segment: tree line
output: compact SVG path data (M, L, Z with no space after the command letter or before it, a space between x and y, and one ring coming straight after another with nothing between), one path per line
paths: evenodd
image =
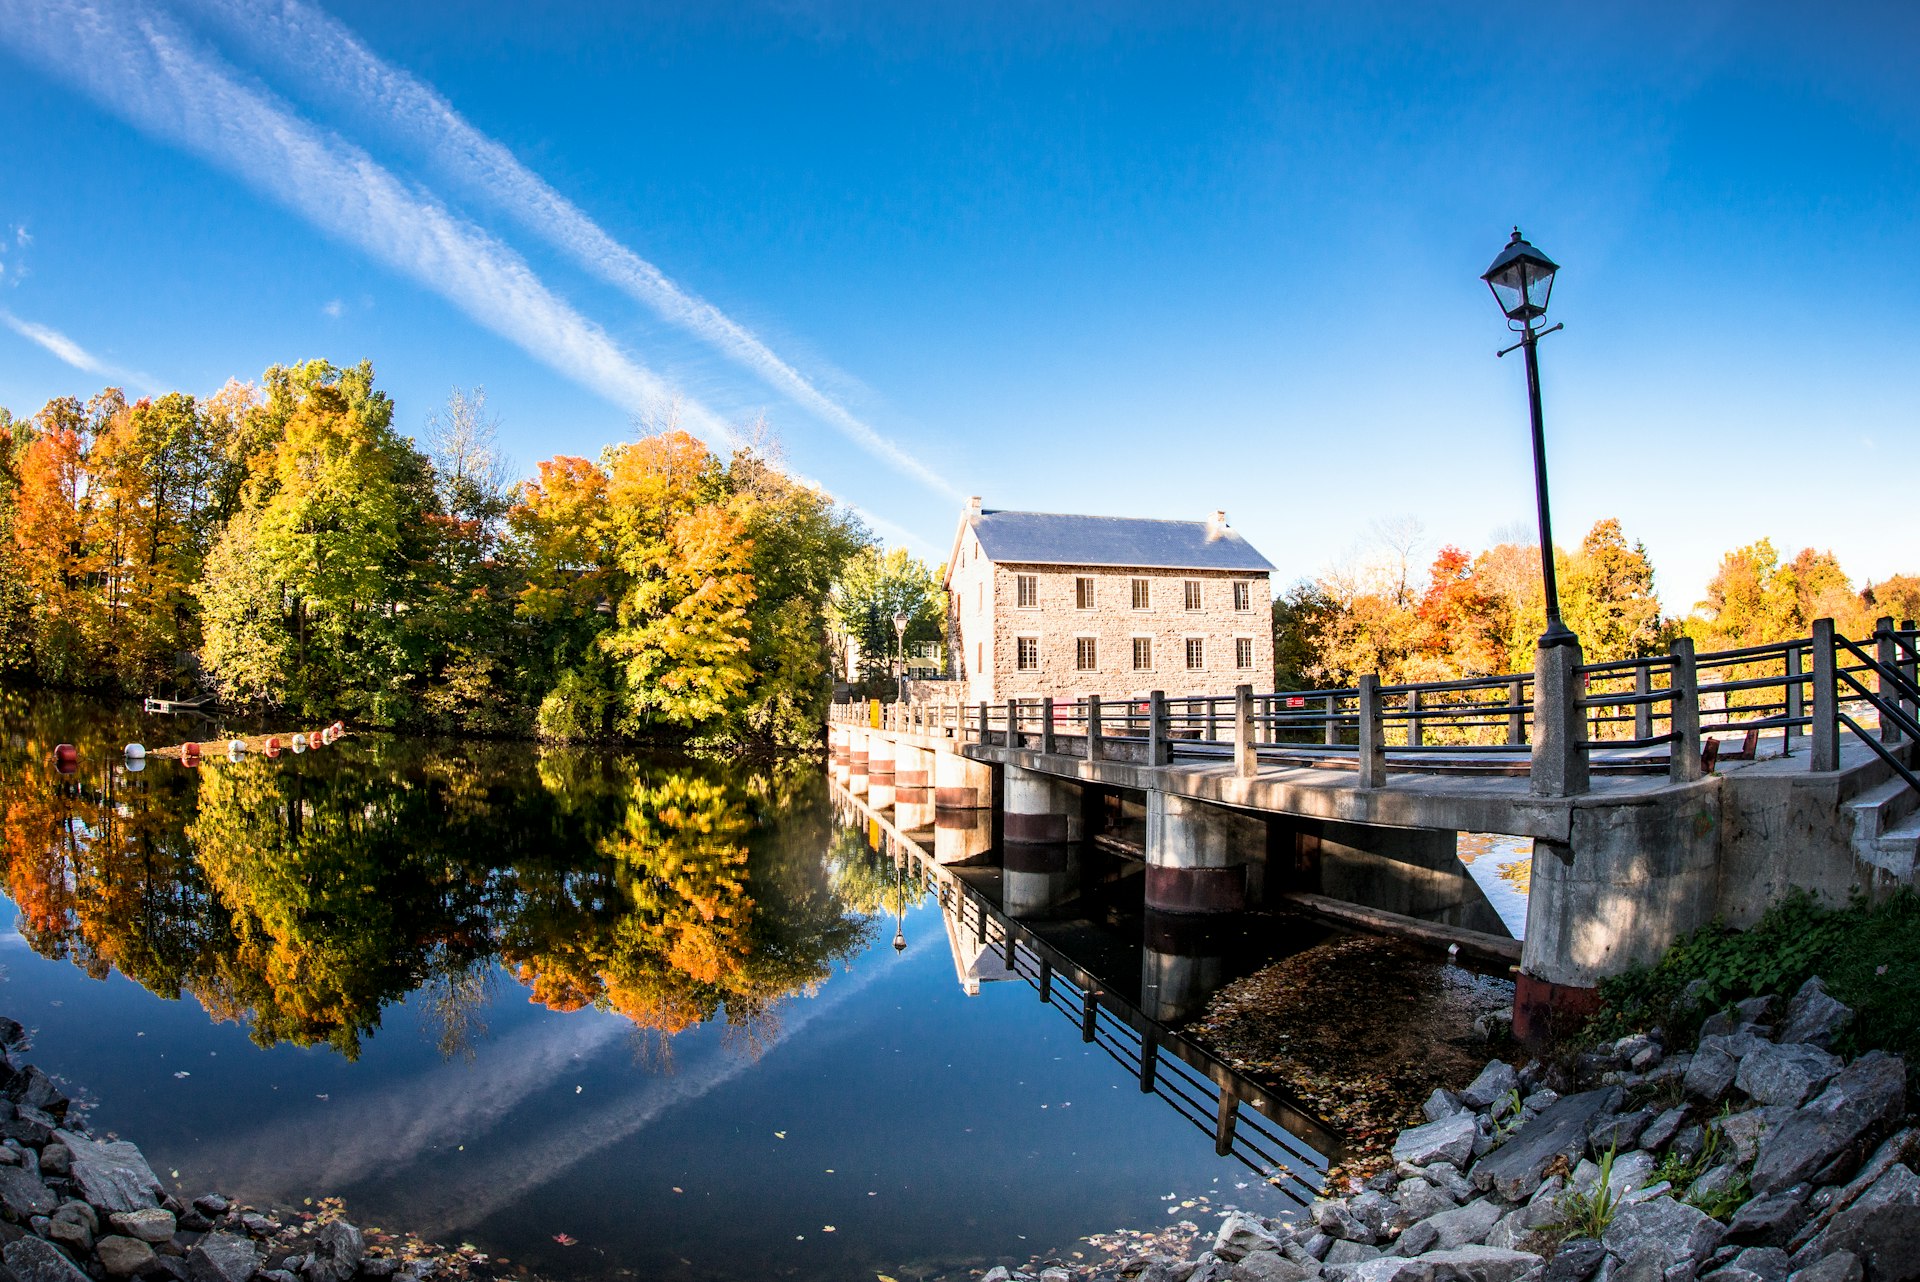
M84 402L60 397L25 419L0 410L0 672L52 686L137 694L216 692L227 703L386 726L584 740L669 734L718 741L798 742L814 737L829 693L829 592L845 563L874 541L861 524L820 492L791 480L766 449L742 448L723 458L674 426L605 449L597 460L562 455L540 462L533 478L511 484L481 395L456 394L429 419L425 448L394 428L395 408L367 362L344 368L319 360L268 369L258 386L235 381L206 399L178 392L131 401L112 387Z
M1371 552L1286 589L1273 603L1277 686L1281 689L1348 688L1361 673L1376 673L1388 684L1458 679L1530 670L1545 614L1539 547L1519 539L1500 541L1476 554L1445 545L1423 571L1418 564L1419 530L1408 522L1376 526ZM1653 563L1643 543L1627 537L1618 519L1596 521L1576 550L1554 549L1563 619L1578 637L1590 663L1663 653L1679 636L1691 637L1703 653L1807 636L1815 619L1830 616L1845 634L1859 637L1884 615L1903 620L1920 616L1920 575L1901 574L1856 589L1832 552L1804 549L1785 561L1766 538L1725 553L1703 599L1684 615L1668 615L1656 593Z

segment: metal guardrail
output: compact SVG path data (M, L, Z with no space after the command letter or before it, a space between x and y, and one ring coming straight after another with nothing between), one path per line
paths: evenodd
M1475 770L1517 773L1540 743L1545 718L1563 719L1579 749L1602 771L1665 773L1678 783L1700 777L1718 758L1754 755L1760 733L1776 734L1787 757L1806 739L1810 770L1837 770L1842 728L1868 743L1906 782L1920 790L1912 764L1892 749L1920 740L1920 687L1915 678L1920 628L1883 617L1870 637L1857 642L1836 634L1831 619L1816 620L1810 636L1699 655L1682 639L1665 654L1583 665L1574 707L1539 706L1531 672L1388 686L1364 675L1355 687L1257 694L1244 686L1233 695L1137 695L964 704L959 702L835 705L829 720L955 740L1161 765L1176 758L1231 758L1248 774L1263 760L1358 770L1362 787L1380 786L1390 769L1421 773ZM1723 746L1718 736L1741 735L1738 747Z

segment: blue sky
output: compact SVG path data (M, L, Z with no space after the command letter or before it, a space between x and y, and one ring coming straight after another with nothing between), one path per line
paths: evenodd
M484 385L518 465L631 436L678 395L683 422L717 441L764 412L794 467L937 560L966 494L996 506L1197 518L1218 507L1291 578L1315 573L1363 544L1377 518L1418 518L1427 542L1476 546L1532 517L1522 374L1479 276L1515 222L1563 265L1543 360L1557 533L1564 546L1609 514L1650 547L1670 611L1691 605L1723 550L1756 538L1835 549L1858 582L1920 567L1905 507L1920 454L1920 9L1909 6L1459 4L1406 6L365 4L0 0L0 175L0 403L19 413L108 382L205 392L281 360L370 358L412 432L452 386Z

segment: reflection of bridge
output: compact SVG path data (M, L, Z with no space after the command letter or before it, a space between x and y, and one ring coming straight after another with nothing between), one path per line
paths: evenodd
M1237 1073L1210 1053L1166 1027L999 907L914 838L847 791L835 789L845 820L865 830L876 849L922 876L935 888L961 988L972 996L984 981L1024 981L1042 1002L1078 1026L1083 1042L1100 1047L1138 1082L1140 1091L1157 1095L1185 1119L1213 1137L1217 1153L1240 1161L1303 1206L1318 1191L1330 1157L1339 1151L1338 1137L1301 1109ZM1148 968L1179 967L1180 958L1156 955L1149 940ZM1056 878L1056 902L1066 891L1066 879Z
M1575 645L1540 650L1534 673L1389 687L1368 676L1351 689L1225 697L1139 697L983 705L839 705L829 727L836 769L907 830L934 825L936 856L946 861L990 844L997 811L1008 850L1073 841L1090 834L1111 797L1141 799L1148 907L1168 912L1232 911L1257 900L1271 872L1285 889L1316 888L1320 866L1330 857L1437 871L1451 865L1458 831L1501 832L1535 840L1515 1024L1532 1032L1555 1010L1588 1009L1599 979L1656 956L1673 938L1716 917L1744 925L1789 890L1802 887L1832 900L1914 882L1920 788L1913 745L1920 737L1915 625L1882 620L1871 638L1852 642L1820 619L1810 637L1698 657L1684 640L1663 656L1586 665Z

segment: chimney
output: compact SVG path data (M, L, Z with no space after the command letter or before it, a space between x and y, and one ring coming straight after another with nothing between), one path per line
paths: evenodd
M967 513L971 516L975 516L979 515L982 509L982 500L981 496L971 496L968 501Z
M1228 527L1224 510L1215 510L1207 520L1206 525L1209 540L1216 539L1224 536Z

